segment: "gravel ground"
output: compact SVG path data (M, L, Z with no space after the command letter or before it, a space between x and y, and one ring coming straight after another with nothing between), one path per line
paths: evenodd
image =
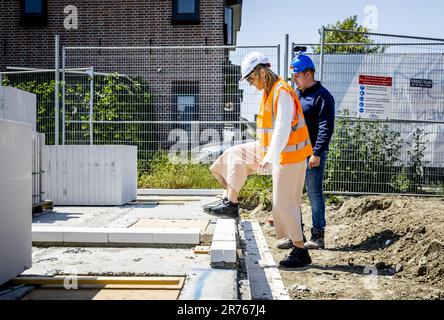
M341 203L327 206L326 250L310 251L313 262L311 266L298 270L281 270L281 275L292 299L444 299L444 199L388 196L363 196L357 197L340 198ZM259 221L277 263L290 251L275 249L275 230L265 222L270 213L257 209L250 212L244 210L242 217ZM309 204L305 198L302 209L306 235L311 225L311 213Z

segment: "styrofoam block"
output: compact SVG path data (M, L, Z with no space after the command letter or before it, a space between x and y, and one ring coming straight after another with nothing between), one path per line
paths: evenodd
M196 228L183 229L169 228L159 229L154 233L154 243L165 244L200 244L200 229Z
M235 263L237 258L236 255L236 241L213 241L211 247L211 262L214 263Z

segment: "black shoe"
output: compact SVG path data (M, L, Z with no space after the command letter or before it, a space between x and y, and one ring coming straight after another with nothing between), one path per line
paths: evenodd
M227 199L228 200L224 200L221 204L209 208L207 213L216 217L221 218L238 218L239 216L239 205L234 203Z
M306 249L294 247L289 255L278 264L282 267L289 268L298 268L303 267L309 265L312 261L309 254L308 250Z
M217 206L223 203L229 199L225 197L226 198L219 199L215 201L205 205L203 207L204 212L209 213L209 209L213 207Z
M324 230L316 228L312 228L311 231L311 237L310 241L305 242L304 247L307 249L323 249L325 248L324 235Z

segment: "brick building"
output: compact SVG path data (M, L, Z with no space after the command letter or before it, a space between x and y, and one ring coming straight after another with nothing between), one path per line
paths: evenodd
M61 46L114 47L214 46L236 45L236 33L240 30L241 20L242 0L105 0L97 1L75 0L1 0L0 5L0 19L1 23L0 42L0 70L4 70L6 66L54 68L55 55L54 38L58 33ZM156 116L156 120L238 120L241 94L235 85L235 94L226 94L226 90L239 74L239 66L232 65L228 60L229 50L215 48L207 50L198 49L112 50L67 51L66 67L86 67L93 66L97 72L117 72L140 78L146 79L150 85L151 100ZM77 12L77 25L74 29L72 17ZM233 92L232 84L229 91Z

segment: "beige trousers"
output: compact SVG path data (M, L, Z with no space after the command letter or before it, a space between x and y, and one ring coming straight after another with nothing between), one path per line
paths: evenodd
M306 169L306 160L295 164L279 165L274 165L272 170L273 188L273 200L272 213L274 221L275 232L277 239L288 238L294 241L303 241L301 222L301 213L300 209ZM227 189L227 185L239 192L249 175L257 172L260 163L262 159L258 145L254 142L250 142L232 147L226 150L214 163L210 168L211 172L222 185Z

